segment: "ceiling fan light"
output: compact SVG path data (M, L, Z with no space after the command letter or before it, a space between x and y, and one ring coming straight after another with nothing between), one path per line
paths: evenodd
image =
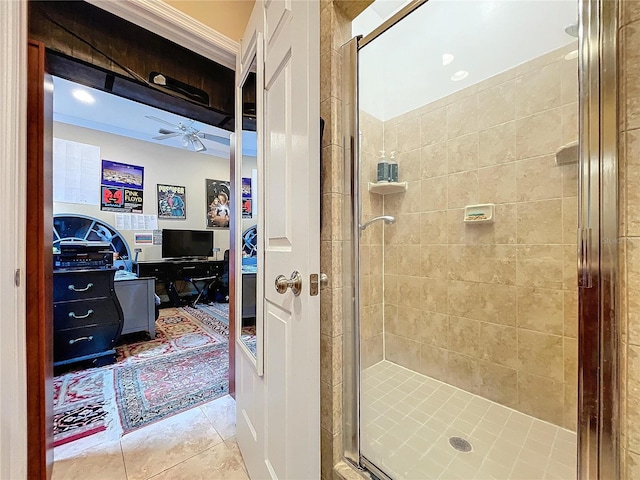
M197 152L203 152L208 150L200 139L203 138L210 140L229 146L230 142L229 138L203 132L194 127L195 120L190 119L185 123L180 121L175 124L157 117L146 115L145 117L166 125L173 127L173 129L161 128L157 131L161 134L152 138L155 140L163 140L180 136L179 141L182 147L186 149L191 149Z
M198 152L204 151L207 149L206 148L203 143L199 140L200 139L196 137L190 139L195 151Z

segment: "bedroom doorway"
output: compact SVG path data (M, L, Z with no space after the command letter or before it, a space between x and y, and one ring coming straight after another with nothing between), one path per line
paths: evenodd
M165 12L158 13L154 13L153 15L148 12L128 12L132 15L128 18L139 18L137 19L153 17L159 23L157 29L161 31L163 30L168 31L169 29L168 24L171 23L169 15ZM187 27L183 33L184 37L184 42L188 43L194 40L195 36ZM43 453L31 457L34 462L30 465L34 465L35 462L42 463L46 463L44 460L46 452L41 452ZM211 38L207 38L208 42L208 47L210 50L218 48L222 51L218 41L217 45L212 47L216 42L211 40ZM231 360L230 365L233 366L233 342L230 342L230 350ZM44 468L35 467L30 471L37 471L44 472ZM233 370L230 371L231 388L233 388ZM208 34L200 32L200 40ZM30 449L34 444L33 438L30 442ZM46 442L42 441L40 445L46 445ZM228 56L229 52L222 52ZM156 199L149 199L154 203ZM125 12L128 7L124 7ZM121 11L120 15L124 15ZM171 35L175 37L175 33ZM230 45L226 45L227 49ZM232 327L233 322L230 322ZM37 456L39 458L35 460Z
M75 381L75 372L114 362L113 348L97 348L96 342L116 339L114 330L121 329L115 348L114 383L116 403L124 432L158 419L155 410L163 410L163 417L228 391L228 358L226 347L228 343L228 304L224 303L223 281L224 259L209 254L210 249L228 251L228 231L204 229L206 206L205 178L226 179L229 174L229 158L222 145L203 139L209 148L199 151L181 146L181 137L166 138L166 134L157 135L156 119L173 119L176 115L54 77L53 167L54 295L54 341L55 393L68 382ZM99 241L113 251L114 292L122 311L122 320L120 328L102 299L112 296L100 290L98 275L104 276L103 269L69 264L77 261L78 241L89 242L89 248ZM142 215L121 213L99 193L103 182L138 182L144 197ZM161 260L171 255L171 237L181 234L181 247L197 247L190 236L204 236L203 252L207 260ZM146 362L149 374L158 364L168 371L178 370L174 375L164 377L160 389L140 383L145 370L131 369L125 374L125 364L135 364L140 368ZM166 195L155 187L168 184L177 185L173 205L180 199L183 219L164 218L161 211ZM77 437L71 417L67 419L63 432L54 421L54 446ZM56 420L76 408L73 403L54 398ZM162 229L164 246L144 243L154 230ZM172 400L154 406L151 398L163 391L170 391ZM76 186L78 155L84 172L83 192ZM73 284L81 301L66 293L65 282ZM216 362L216 369L201 371L210 355ZM213 127L196 124L203 131L230 135ZM113 325L113 330L101 334L95 325ZM135 130L125 130L127 117L137 123ZM214 290L221 290L223 303L214 303ZM185 162L189 167L175 172L176 162ZM81 435L91 431L83 417ZM77 100L76 95L93 100L91 105ZM119 187L108 186L101 190L119 192ZM61 319L68 314L76 316L73 321ZM120 172L125 166L132 167L131 172ZM135 409L135 418L126 412L131 408ZM151 402L148 406L140 399L144 396ZM70 345L60 343L64 335ZM100 374L98 383L107 383ZM224 343L225 353L217 351ZM80 198L81 193L95 198ZM84 293L90 282L95 285Z

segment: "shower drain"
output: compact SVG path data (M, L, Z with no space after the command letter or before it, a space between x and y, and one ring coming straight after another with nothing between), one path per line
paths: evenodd
M452 447L458 451L466 453L471 452L472 446L468 441L462 438L458 437L450 437L449 442Z

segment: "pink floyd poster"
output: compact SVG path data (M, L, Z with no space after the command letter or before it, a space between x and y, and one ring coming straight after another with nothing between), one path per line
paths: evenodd
M101 190L101 211L111 211L121 213L143 213L143 190L134 190L126 188L111 187L102 185Z
M101 186L101 211L112 211L122 213L143 213L143 189L144 167L126 164L102 159Z

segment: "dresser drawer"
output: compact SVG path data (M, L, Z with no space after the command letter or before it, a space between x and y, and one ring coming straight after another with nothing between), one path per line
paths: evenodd
M65 302L54 304L54 327L55 331L94 325L118 324L120 321L120 313L116 304L112 298L104 299L93 299L82 301Z
M74 300L80 300L90 298L108 297L112 295L114 271L104 270L105 271L79 272L54 273L54 302Z
M58 331L54 332L54 361L58 362L96 353L104 352L113 348L120 329L120 324L95 326Z

